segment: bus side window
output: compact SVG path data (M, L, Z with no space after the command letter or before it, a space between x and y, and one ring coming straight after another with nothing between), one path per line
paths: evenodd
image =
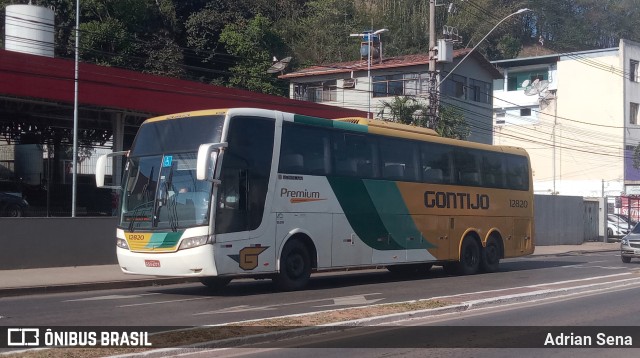
M444 184L451 184L451 174L452 170L451 165L451 155L452 149L448 146L431 143L424 143L420 147L422 168L422 181L427 183Z
M283 127L280 154L279 166L278 171L282 173L318 175L327 175L330 171L330 145L329 134L325 129L304 125L288 122L284 122Z
M495 188L505 188L504 180L505 168L503 157L501 153L487 151L482 153L481 163L482 181L483 186Z
M480 184L480 175L477 160L477 153L471 149L465 148L457 148L454 154L454 166L456 175L455 180L458 185L465 185L476 186Z
M417 169L418 157L418 148L416 142L395 139L391 138L379 138L379 149L382 174L383 179L393 180L414 181L418 181L420 176Z
M335 175L356 176L366 178L374 178L378 176L377 155L377 146L374 138L360 134L354 134L338 132L334 136L333 156L335 161Z
M507 185L509 189L522 190L528 190L529 186L529 178L528 165L526 157L524 157L513 155L508 155L506 160L507 164Z

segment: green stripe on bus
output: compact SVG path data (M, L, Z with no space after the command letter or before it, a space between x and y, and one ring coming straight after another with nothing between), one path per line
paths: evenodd
M333 120L315 117L300 115L294 115L294 122L304 124L323 127L330 127L334 128L360 132L368 132L368 127L363 125L346 122L337 121Z
M360 132L368 133L368 127L363 125L351 123L350 122L332 121L334 124L334 128Z
M361 240L367 245L377 250L396 250L406 248L394 240L392 235L386 228L375 206L365 185L361 179L341 177L327 177L329 183L341 206L350 225Z
M311 125L325 127L333 127L333 121L331 120L315 117L300 115L294 115L294 122L298 123Z
M403 199L401 192L394 181L374 180L364 180L364 184L375 207L386 229L397 242L402 246L406 248L417 249L426 249L436 247L425 240L421 240L422 235L416 226L414 221Z
M178 231L180 232L160 233L153 233L146 248L167 248L174 247L180 239L184 231Z

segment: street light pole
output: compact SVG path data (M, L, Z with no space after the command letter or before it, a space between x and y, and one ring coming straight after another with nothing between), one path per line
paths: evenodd
M531 10L527 8L523 8L513 13L508 15L498 22L480 41L467 53L463 59L459 61L447 75L440 81L439 86L443 83L466 58L489 36L499 25L509 18L518 14L526 12L531 11Z
M372 89L371 70L371 57L372 39L374 35L379 35L390 30L384 28L379 30L358 34L350 34L350 37L362 37L367 39L367 53L367 67L368 89L368 104L367 119L369 119L371 115L371 98L373 93ZM379 57L382 53L381 45L380 43L380 52Z
M428 115L429 119L429 126L434 129L437 127L437 123L439 119L440 93L440 87L445 81L488 36L503 22L512 16L532 10L525 8L521 9L513 13L508 15L498 22L452 69L444 78L438 80L438 74L436 70L435 32L435 9L436 7L435 0L430 0L430 19L429 30L430 34L429 47L429 91L428 95L429 101L429 111Z
M79 59L79 28L80 6L80 0L76 0L76 17L75 40L75 61L74 84L74 107L73 130L73 151L72 166L73 170L72 177L72 204L71 208L72 210L71 217L76 217L77 187L77 182L78 162L77 158L78 152L78 85Z

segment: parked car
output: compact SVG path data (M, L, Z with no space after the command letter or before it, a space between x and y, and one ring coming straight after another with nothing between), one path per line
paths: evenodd
M632 230L626 235L621 239L621 247L620 245L621 253L621 258L623 263L629 263L632 258L640 258L640 224L636 224Z
M0 192L0 216L9 217L20 217L24 216L29 206L28 202L20 196L9 193Z
M607 238L619 238L627 234L631 230L633 226L618 216L614 214L609 214L607 218Z
M608 215L612 215L626 222L631 225L631 227L635 226L638 222L630 218L629 216L621 214L615 213L614 214L610 214Z
M0 216L9 217L20 217L24 216L29 205L25 199L21 183L15 181L1 180L0 183Z

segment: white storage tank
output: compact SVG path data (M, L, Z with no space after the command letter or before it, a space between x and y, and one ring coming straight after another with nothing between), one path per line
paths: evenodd
M54 57L54 11L48 8L31 5L6 5L5 32L5 50L50 57Z

